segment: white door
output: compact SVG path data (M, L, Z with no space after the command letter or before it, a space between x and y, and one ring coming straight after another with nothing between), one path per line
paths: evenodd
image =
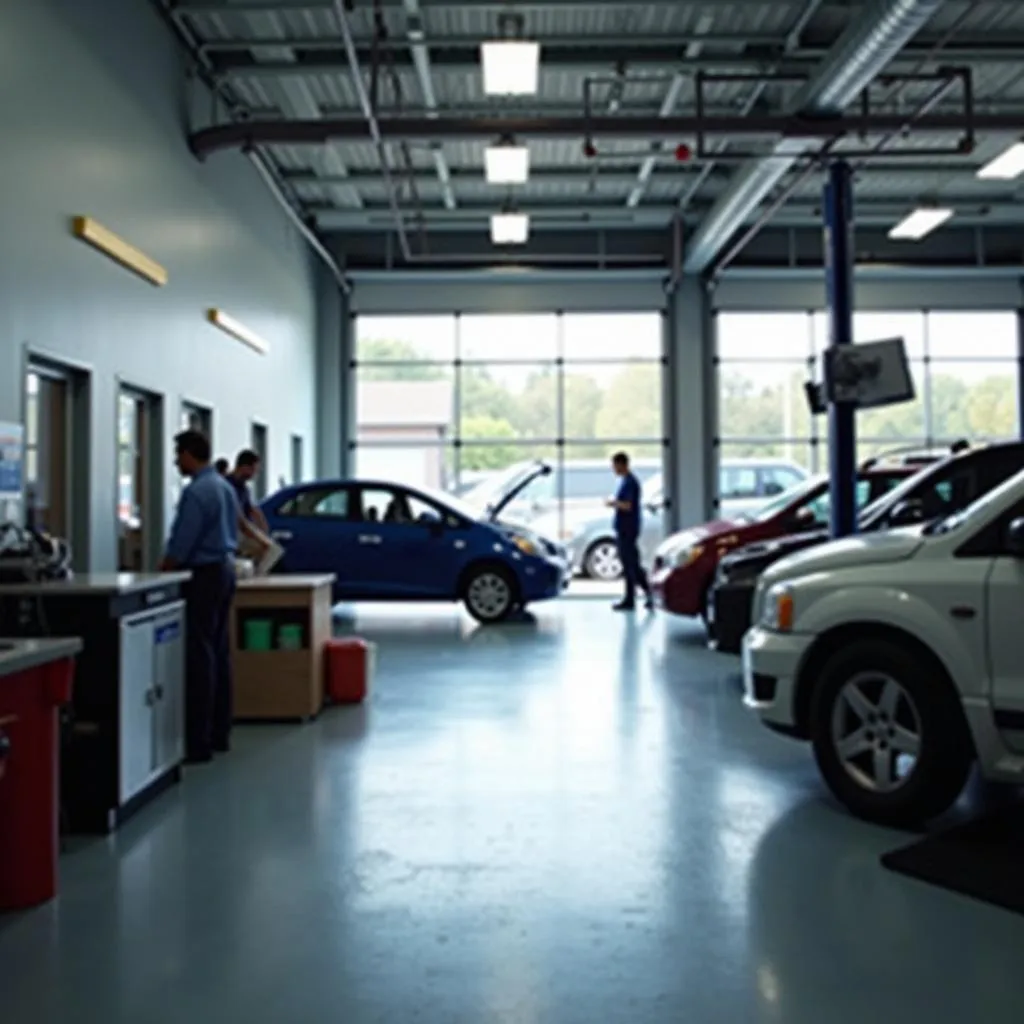
M153 770L153 707L154 701L153 616L145 615L122 620L120 628L120 700L119 729L120 751L119 776L119 803L123 804L148 784Z
M162 610L153 622L154 696L154 743L152 768L155 773L161 773L181 762L184 756L184 695L185 643L184 602L178 602Z
M1007 744L1015 751L1024 752L1024 560L1001 554L993 559L989 576L986 613L989 656L992 680L992 704L996 722Z

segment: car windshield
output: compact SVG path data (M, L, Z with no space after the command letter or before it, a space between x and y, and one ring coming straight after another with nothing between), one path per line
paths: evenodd
M938 472L938 466L946 464L944 462L930 465L925 469L908 477L864 508L860 514L860 521L865 524L872 522L877 518L888 513L909 496L915 493Z
M984 516L991 507L1001 505L1007 493L1018 491L1024 481L1024 471L1013 476L994 489L982 495L964 508L931 523L924 530L925 535L933 536L951 533L961 528L970 520L978 516Z
M738 516L738 522L765 522L773 518L785 509L799 500L808 496L825 482L826 478L821 475L817 475L800 482L760 507L755 513Z
M451 511L466 519L473 520L480 518L482 512L464 499L438 489L427 486L417 485L413 494L418 493L440 507Z

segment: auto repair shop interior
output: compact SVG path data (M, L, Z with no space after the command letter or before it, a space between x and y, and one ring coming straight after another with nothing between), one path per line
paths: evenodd
M4 1024L126 1022L700 1022L1021 1021L1024 1017L1024 639L1024 442L1020 426L1024 347L1024 4L996 0L9 0L0 6L0 178L7 201L0 260L0 1012ZM235 682L230 748L199 758L184 737L195 713L201 564L164 559L186 480L176 466L181 431L197 431L219 459L250 451L251 536L223 570L235 593L216 626ZM633 601L623 598L637 556L647 575ZM632 479L612 470L616 452L628 454Z

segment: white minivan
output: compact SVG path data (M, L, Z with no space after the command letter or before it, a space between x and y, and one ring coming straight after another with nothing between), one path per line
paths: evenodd
M931 524L843 539L790 556L771 566L760 579L754 602L754 626L743 639L744 698L769 727L811 742L822 775L837 798L859 816L894 825L918 824L938 815L956 801L974 761L988 779L1024 784L1024 473L1020 473L955 515Z

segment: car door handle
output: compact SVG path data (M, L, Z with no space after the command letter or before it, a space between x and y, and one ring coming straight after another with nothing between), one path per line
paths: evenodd
M372 545L382 543L382 538L378 535L358 535L358 542L361 544L368 544Z
M293 538L292 532L284 530L276 530L271 532L272 539L279 540L289 540Z

